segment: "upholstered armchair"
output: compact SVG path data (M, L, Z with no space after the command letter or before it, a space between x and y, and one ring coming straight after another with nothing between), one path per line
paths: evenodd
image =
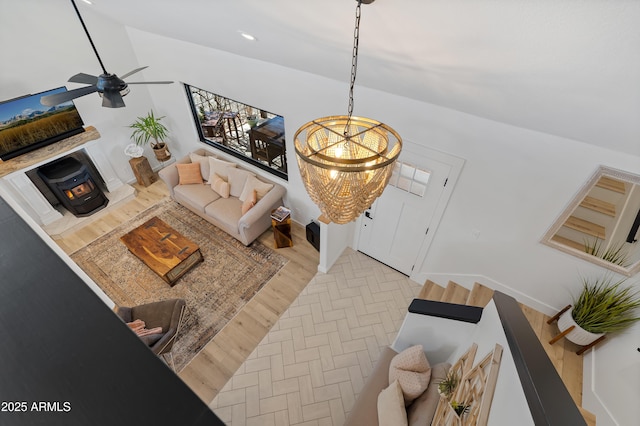
M157 355L162 355L164 359L168 354L170 358L171 366L175 371L171 351L182 323L186 307L186 302L182 299L171 299L130 307L117 307L115 311L118 316L126 323L130 323L136 320L140 320L144 321L146 329L150 329L161 327L161 333L154 335L141 337L142 340L149 345L150 349Z

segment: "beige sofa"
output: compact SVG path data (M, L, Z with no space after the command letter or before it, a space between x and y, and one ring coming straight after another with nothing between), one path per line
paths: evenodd
M389 368L392 360L398 353L390 347L386 347L380 354L378 360L363 387L345 421L345 426L388 426L380 424L378 414L378 395L389 386ZM406 408L407 416L407 422L408 426L430 425L439 401L438 383L445 378L451 364L447 363L439 363L431 366L430 380L427 389Z
M215 155L203 149L199 149L180 159L159 171L159 176L167 186L172 199L184 206L229 234L247 246L272 226L270 215L272 210L284 204L282 199L286 192L285 188L279 184L257 175L242 167L239 162L233 162L236 170L243 170L263 184L270 184L274 186L259 198L253 207L243 214L242 209L243 203L239 197L243 189L241 185L234 185L235 181L230 183L231 193L226 199L215 191L209 183L210 171L208 160L202 159L207 157L217 158ZM180 177L177 164L191 164L193 160L200 163L204 183L188 184L180 184ZM226 181L230 176L222 176ZM239 174L234 171L234 176Z

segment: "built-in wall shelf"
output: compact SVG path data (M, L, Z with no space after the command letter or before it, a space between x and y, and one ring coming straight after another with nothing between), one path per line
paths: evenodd
M79 147L92 140L100 138L99 132L92 126L87 126L83 132L60 141L33 151L5 161L0 161L0 178L24 169L28 169L37 164L53 158Z

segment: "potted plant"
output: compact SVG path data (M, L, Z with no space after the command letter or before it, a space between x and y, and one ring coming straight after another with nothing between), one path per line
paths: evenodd
M471 405L466 403L462 402L451 401L451 406L455 412L459 417L461 417L465 414L466 414L470 411Z
M452 369L450 369L445 378L438 383L438 387L437 389L439 394L443 397L447 399L451 398L454 392L457 387L460 380L457 373Z
M131 138L137 145L141 146L149 143L156 157L160 161L165 161L169 159L171 155L164 140L168 134L167 128L160 121L165 117L155 117L152 110L144 117L139 117L129 127L133 129Z
M583 287L578 296L573 298L573 304L570 309L563 313L558 320L558 327L562 332L568 329L571 325L575 325L574 329L564 337L579 345L588 345L607 333L621 331L640 319L636 311L640 304L640 294L631 287L623 285L626 279L615 281L609 276L592 280L583 278Z

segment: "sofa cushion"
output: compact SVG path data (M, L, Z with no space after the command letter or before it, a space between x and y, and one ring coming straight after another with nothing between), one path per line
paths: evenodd
M206 206L220 198L220 195L213 191L209 185L199 184L201 185L179 185L174 188L174 196L176 201L185 203L203 212Z
M179 185L199 184L203 184L200 167L198 163L187 163L185 164L175 164L178 170L179 180Z
M451 363L441 363L434 365L431 369L431 376L429 384L426 390L407 408L408 424L411 426L430 425L435 414L440 397L438 390L438 386L439 382L445 379L448 371L451 367Z
M254 207L257 201L257 192L256 190L252 190L252 195L247 197L246 198L242 203L241 209L242 215L246 214L252 207Z
M226 229L238 233L238 223L242 215L241 209L242 205L238 198L232 197L226 198L228 199L221 198L206 206L205 211L206 214L214 218Z
M210 173L209 160L209 156L206 156L195 153L189 153L189 157L192 163L197 163L200 165L202 180L209 180Z
M230 193L231 196L239 198L243 190L248 177L256 175L246 170L236 168L234 169L228 169L228 182L231 184Z
M209 162L210 176L207 181L211 181L211 174L215 173L225 180L228 180L228 169L235 169L237 165L236 163L230 162L225 161L211 157L209 157Z
M395 380L385 389L378 395L377 404L378 421L379 425L383 425L404 426L408 424L407 419L407 413L404 404L403 392L398 381Z
M254 176L249 176L246 180L244 187L239 197L240 201L245 201L252 193L255 189L257 196L257 200L261 199L267 193L275 186L270 183L263 182Z
M212 173L210 183L213 190L223 198L228 198L230 195L230 184L222 179L220 176L215 173Z
M377 400L379 393L389 385L388 378L389 365L392 359L397 353L392 348L387 346L382 350L372 371L368 377L365 385L361 390L356 400L347 417L345 425L352 426L370 426L378 424L378 416L376 408Z
M398 381L403 391L405 402L407 405L423 393L427 387L429 383L431 372L430 366L423 349L422 345L414 345L404 350L394 357L389 366L389 382Z

